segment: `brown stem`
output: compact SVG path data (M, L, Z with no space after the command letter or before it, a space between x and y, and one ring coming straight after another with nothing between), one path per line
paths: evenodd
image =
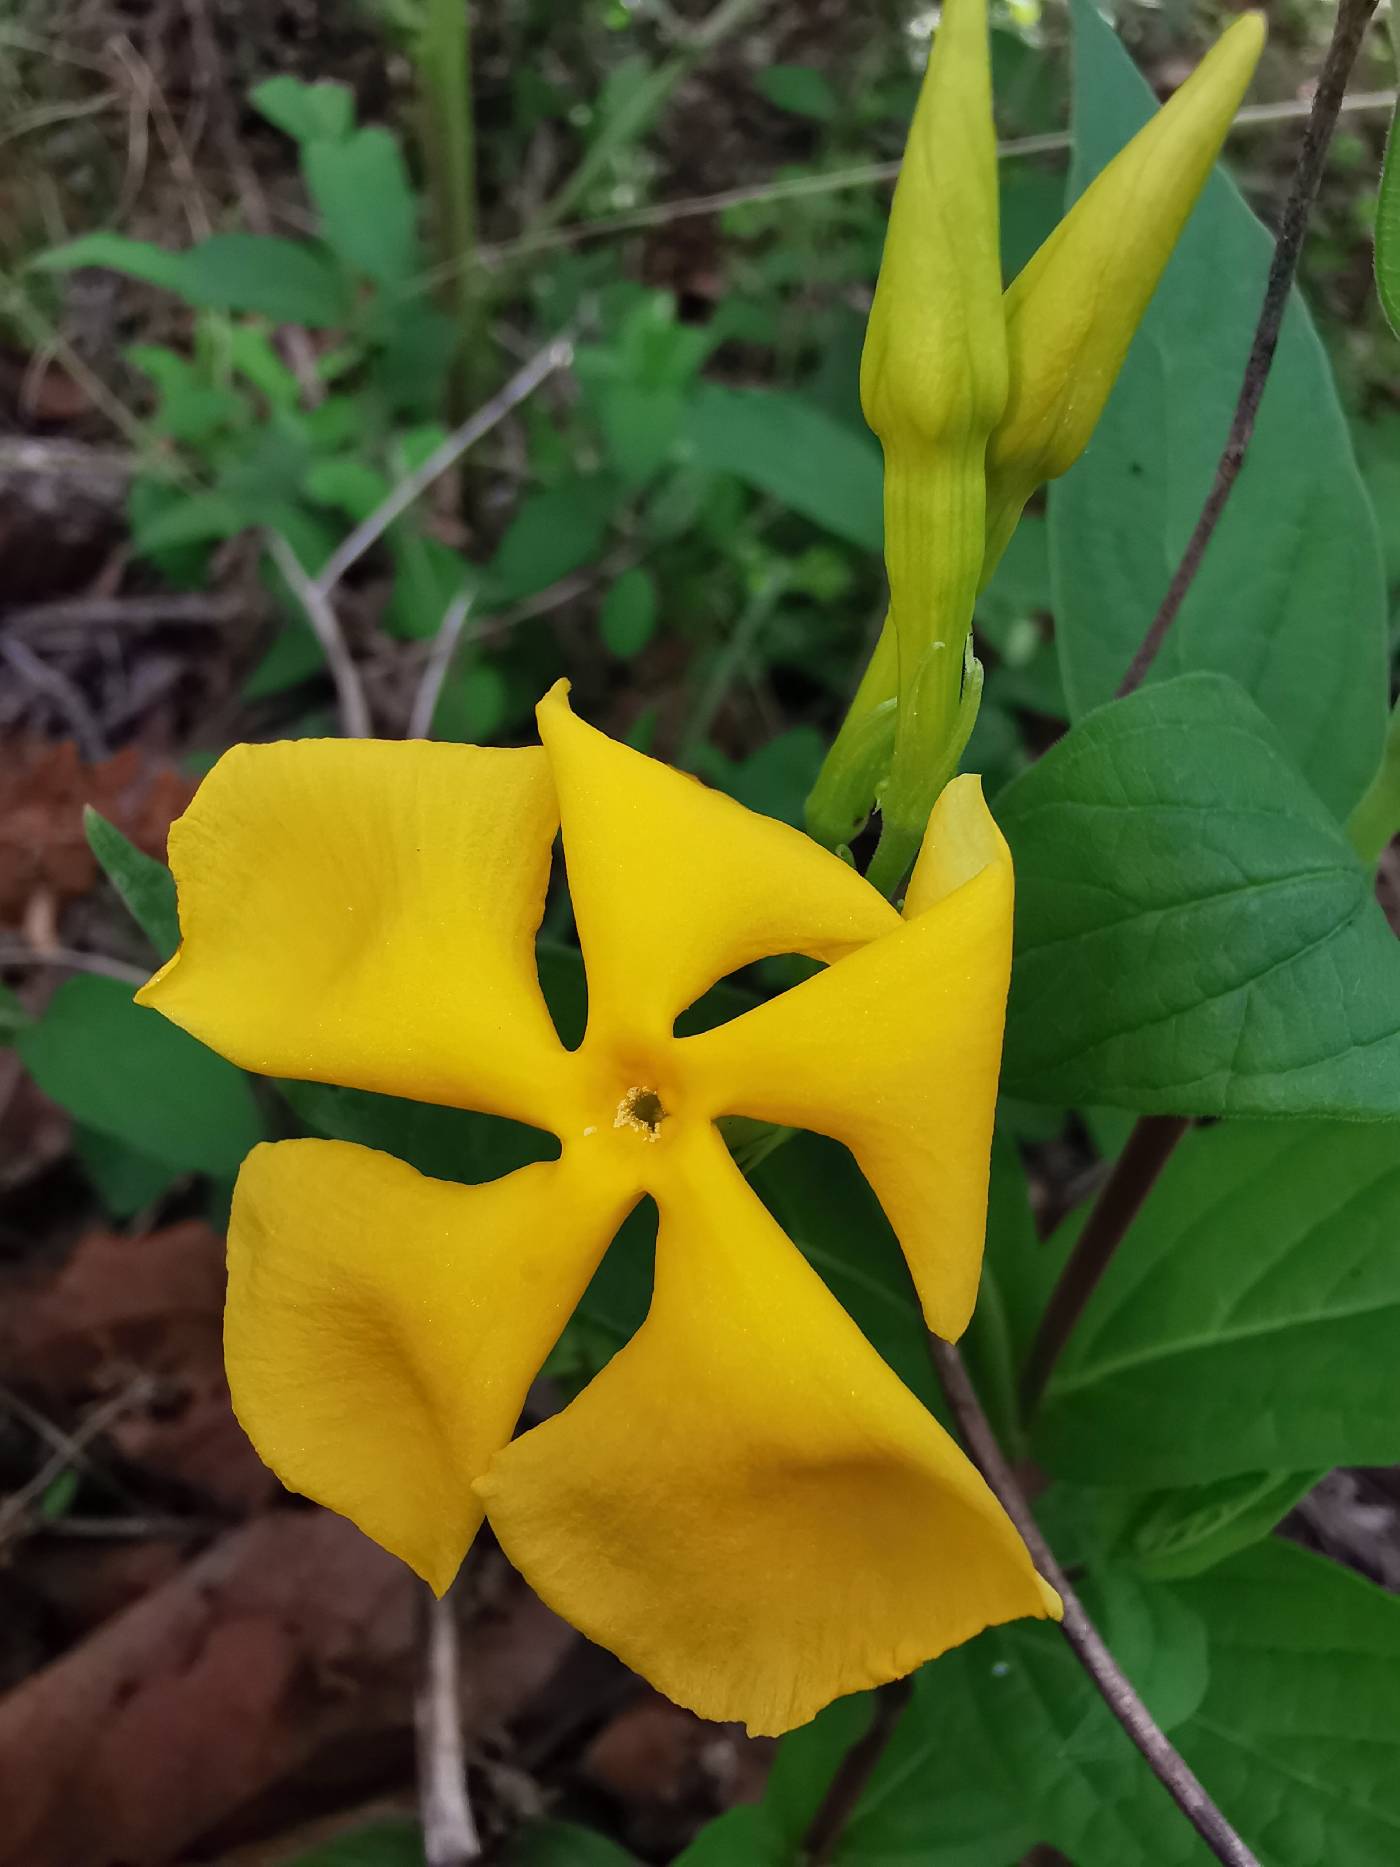
M1289 194L1284 206L1262 306L1227 441L1217 466L1215 478L1190 539L1166 593L1116 692L1121 699L1143 682L1170 629L1193 582L1243 464L1275 352L1311 208L1316 196L1328 149L1342 103L1346 83L1377 0L1340 0L1331 40L1317 84Z
M1224 1867L1259 1867L1258 1861L1213 1802L1203 1786L1161 1730L1097 1632L1038 1527L978 1399L956 1346L930 1337L932 1355L966 1449L1018 1529L1040 1573L1055 1587L1063 1601L1062 1633L1112 1713L1178 1807Z
M1054 1366L1108 1264L1189 1124L1189 1117L1147 1116L1137 1122L1122 1152L1103 1185L1049 1298L1025 1364L1021 1387L1022 1417L1030 1418L1041 1398Z
M865 1735L847 1752L805 1834L803 1858L813 1867L829 1862L847 1824L867 1786L912 1692L912 1676L889 1682L876 1695L874 1717Z

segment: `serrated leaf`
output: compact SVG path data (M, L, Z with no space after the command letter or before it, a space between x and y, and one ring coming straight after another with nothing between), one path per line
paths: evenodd
M238 233L216 234L181 252L115 234L98 232L42 255L33 262L40 269L65 271L83 267L105 267L170 290L192 305L223 311L262 314L277 322L331 329L346 323L352 311L344 280L328 259L311 245L278 237Z
M180 932L174 879L166 866L137 848L121 831L90 805L83 810L84 829L92 854L163 961L171 957L179 944Z
M20 1057L42 1091L81 1122L179 1170L229 1178L263 1135L263 1125L248 1077L155 1012L133 1004L129 987L104 978L88 976L67 981L54 995L42 1018L17 1040Z
M1384 721L1386 609L1375 528L1326 356L1306 309L1296 294L1286 317L1244 468L1150 678L1161 679L1202 667L1231 675L1251 692L1324 802L1343 817L1367 784L1379 760ZM1271 259L1272 240L1222 171L1215 172L1187 225L1086 454L1050 494L1057 636L1072 718L1109 699L1161 601L1213 479L1231 421ZM1072 193L1081 189L1149 116L1155 101L1111 27L1087 0L1074 8L1075 109Z
M1097 1288L1052 1377L1034 1433L1035 1453L1049 1471L1082 1481L1148 1487L1199 1484L1236 1474L1348 1464L1387 1464L1400 1455L1400 1124L1230 1124L1194 1133L1183 1141Z
M879 552L883 539L883 475L878 447L801 396L779 391L736 391L708 383L700 388L690 409L685 431L698 466L731 474L775 498L818 525L866 551Z
M1088 716L997 799L997 814L1016 858L1016 945L1003 1081L1005 1092L1032 1101L1202 1115L1334 1115L1377 1120L1400 1115L1400 949L1375 900L1371 878L1287 758L1277 736L1248 697L1228 679L1200 673L1145 688Z

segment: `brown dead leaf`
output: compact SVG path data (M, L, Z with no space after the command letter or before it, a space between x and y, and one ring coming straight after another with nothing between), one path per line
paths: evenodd
M133 745L95 766L84 763L73 741L57 742L12 733L0 740L0 926L19 927L35 895L46 897L57 907L86 893L96 882L97 868L86 842L82 821L83 805L92 804L149 855L163 857L169 823L187 806L195 788L192 780Z
M409 1717L415 1586L411 1573L344 1521L322 1512L281 1512L225 1536L208 1553L80 1646L0 1701L0 1867L101 1867L121 1861L152 1867L177 1857L193 1839L297 1768L321 1746L350 1731L401 1728Z
M240 1511L262 1507L277 1493L276 1481L257 1457L232 1413L223 1367L221 1330L225 1276L222 1240L203 1223L189 1222L133 1238L97 1228L84 1235L58 1274L15 1291L0 1312L0 1377L68 1415L127 1385L137 1372L154 1378L154 1398L126 1413L108 1429L107 1438L125 1457L208 1498L215 1506Z

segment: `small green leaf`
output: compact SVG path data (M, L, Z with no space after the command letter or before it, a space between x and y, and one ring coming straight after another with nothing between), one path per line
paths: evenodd
M784 111L822 122L830 122L839 113L839 99L830 82L823 73L811 67L791 64L780 64L761 70L754 79L755 87L765 99Z
M44 1490L38 1502L38 1513L43 1520L51 1522L66 1515L71 1509L81 1485L80 1475L74 1468L68 1468L57 1476Z
M698 466L728 473L772 496L824 529L870 553L879 552L883 538L883 479L879 447L801 396L778 391L739 391L705 383L694 398L686 430Z
M1202 1485L1151 1493L1137 1504L1124 1531L1123 1552L1139 1573L1151 1578L1170 1580L1196 1576L1268 1535L1325 1474L1317 1469L1302 1473L1244 1473Z
M351 307L344 280L334 266L311 245L278 237L237 233L217 234L179 253L112 233L93 233L40 256L33 264L42 269L65 271L83 267L106 267L170 290L193 305L223 311L262 314L277 322L331 329L348 323Z
M304 144L301 161L310 194L321 217L323 238L346 267L387 288L403 288L422 266L416 228L417 206L399 144L386 128L364 128L339 141L317 140Z
M289 75L280 74L255 85L249 93L249 102L268 121L298 142L323 140L337 141L349 135L354 125L354 99L349 87L336 82L324 80L309 84Z
M581 477L530 495L521 503L488 568L491 601L504 604L530 597L594 560L601 552L609 520L617 501L617 487L602 476Z
M105 978L87 976L66 981L55 993L42 1018L18 1038L19 1055L41 1090L81 1122L177 1169L231 1178L248 1151L262 1138L263 1126L248 1077L155 1012L133 1004L129 988Z
M127 1220L157 1200L178 1176L167 1162L156 1159L99 1130L75 1122L73 1132L73 1151L109 1217L119 1220Z
M609 652L620 659L629 660L641 652L654 635L657 617L658 599L655 581L649 572L636 565L622 574L611 587L603 603L599 619L600 634Z
M1334 1115L1374 1120L1400 1116L1400 950L1374 898L1372 879L1285 754L1273 729L1233 681L1199 673L1148 687L1089 715L998 797L997 813L1016 859L1016 951L1002 1088L1025 1100L1201 1115Z
M166 866L138 849L121 831L90 805L83 813L84 830L93 855L162 960L169 959L179 945L180 931L174 880Z

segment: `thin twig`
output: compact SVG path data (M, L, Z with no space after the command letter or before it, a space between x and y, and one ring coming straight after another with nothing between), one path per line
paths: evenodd
M97 763L106 757L107 751L101 726L82 693L66 675L52 667L24 643L16 639L0 638L0 653L34 692L44 696L56 707L70 727L86 760Z
M890 183L897 179L900 163L894 160L766 181L663 202L525 234L514 239L477 248L477 263L490 266L537 252L632 233L742 207L809 198ZM1284 100L1278 103L1243 106L1236 115L1231 131L1304 119L1313 107L1310 100ZM1001 141L996 151L1002 160L1068 152L1072 142L1069 132L1049 132ZM1398 101L1395 88L1354 93L1343 100L1342 110L1347 113L1390 111ZM417 283L424 286L442 282L445 268L435 268Z
M4 628L12 634L45 634L51 631L73 630L140 629L173 626L219 626L231 622L247 612L250 599L242 592L222 595L174 590L141 595L79 597L25 606L3 616Z
M420 494L557 371L567 367L573 358L572 338L561 333L546 344L485 404L448 436L413 472L400 481L378 508L354 528L331 555L314 582L323 598L333 591L352 565L360 559Z
M886 1684L876 1694L873 1720L868 1730L844 1756L805 1834L803 1857L810 1867L823 1867L833 1856L840 1839L861 1798L912 1693L912 1675Z
M1216 468L1215 479L1169 587L1116 692L1119 698L1131 693L1142 683L1161 647L1196 576L1244 462L1283 323L1312 204L1316 196L1349 74L1378 0L1339 0L1332 36L1312 102L1292 183L1284 206L1261 309L1228 437Z
M480 1858L481 1847L467 1792L459 1690L457 1625L450 1591L441 1598L426 1595L423 1611L422 1670L415 1708L420 1812L426 1867L464 1867Z
M1201 1782L1166 1737L1098 1634L1041 1532L989 1424L956 1347L931 1336L931 1352L965 1447L1021 1534L1040 1573L1059 1592L1065 1608L1061 1628L1068 1643L1113 1714L1182 1813L1186 1816L1216 1858L1228 1867L1259 1867L1258 1861L1208 1795Z
M1023 1371L1021 1396L1023 1415L1029 1418L1040 1401L1053 1368L1112 1257L1179 1142L1191 1125L1190 1117L1150 1116L1139 1119L1111 1172L1104 1183L1047 1302Z
M433 640L427 663L418 684L410 714L406 737L413 739L429 737L436 708L446 676L458 646L472 603L472 593L463 590L449 603Z
M0 1501L0 1546L13 1534L31 1508L92 1442L135 1407L142 1405L151 1397L156 1385L147 1374L136 1376L120 1393L93 1408L84 1418L64 1445L56 1447L38 1471L23 1485Z
M12 967L51 967L84 972L136 985L143 985L150 978L150 968L143 969L104 955L65 947L34 948L18 943L0 943L0 970Z
M346 643L335 610L320 580L313 580L304 569L287 539L282 534L270 531L264 534L270 555L303 610L321 646L331 672L337 695L343 735L353 738L370 736L371 726L368 705L359 673Z

